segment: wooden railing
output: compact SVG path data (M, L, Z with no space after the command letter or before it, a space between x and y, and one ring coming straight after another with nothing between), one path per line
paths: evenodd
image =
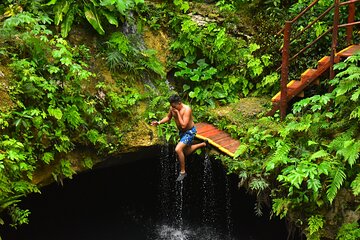
M287 103L287 87L289 72L289 68L290 62L311 47L325 35L332 31L332 37L330 61L330 79L333 79L335 74L333 68L336 52L336 48L338 41L338 29L346 26L346 42L349 46L352 42L353 26L360 24L360 21L355 22L355 15L356 3L360 1L360 0L352 0L344 2L340 2L340 0L334 0L334 4L331 6L301 31L295 35L295 37L291 38L292 25L300 19L303 15L317 4L319 0L315 0L291 21L286 21L283 29L278 32L278 34L284 33L283 39L284 41L282 49L282 62L281 67L277 70L281 70L281 88L280 111L280 115L281 119L284 119L286 115ZM313 41L292 56L290 56L290 46L293 41L299 38L302 34L313 26L317 22L333 10L334 11L333 26L331 27ZM339 24L340 12L339 10L341 6L348 6L348 22L345 24Z

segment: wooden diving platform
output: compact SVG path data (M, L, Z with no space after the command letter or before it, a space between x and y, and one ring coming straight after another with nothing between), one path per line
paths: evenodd
M230 156L230 157L234 157L236 151L240 144L240 142L239 141L234 139L227 133L218 129L213 125L208 123L198 123L196 124L195 124L197 131L196 138L203 140L208 140L209 144L213 146L222 152Z

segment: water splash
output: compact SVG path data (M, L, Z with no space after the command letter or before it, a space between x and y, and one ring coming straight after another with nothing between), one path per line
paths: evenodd
M154 240L208 240L224 240L224 237L216 232L211 228L206 227L192 228L179 229L171 226L166 225L162 225L157 227L157 232L158 232L157 236ZM228 238L228 240L231 240L231 238Z
M161 240L185 240L189 239L190 231L186 230L185 231L171 226L165 225L161 225L163 226L159 226L157 232L158 230L158 235Z

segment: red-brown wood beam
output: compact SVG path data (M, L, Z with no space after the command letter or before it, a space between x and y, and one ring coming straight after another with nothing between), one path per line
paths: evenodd
M287 105L287 84L288 80L289 64L290 41L291 27L291 21L286 21L285 23L284 38L284 45L282 51L282 59L281 80L281 88L280 109L280 114L281 120L284 120L286 115Z
M331 54L330 57L330 79L332 79L336 76L335 75L333 67L335 61L336 49L338 35L339 17L339 6L340 0L335 0L334 13L333 31L332 36Z
M348 22L349 23L353 23L355 20L355 3L350 3L349 5ZM352 43L353 27L354 26L350 25L346 27L346 39L347 45L353 44Z

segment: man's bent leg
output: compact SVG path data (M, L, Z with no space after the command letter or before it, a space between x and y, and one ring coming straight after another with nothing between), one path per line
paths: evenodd
M206 145L206 143L204 142L196 144L195 144L188 146L187 145L184 149L184 153L186 157L187 156L189 155L199 148L207 146Z
M176 147L175 150L178 156L178 159L180 163L180 173L184 174L186 172L185 169L185 159L184 150L187 145L181 142L179 142Z

